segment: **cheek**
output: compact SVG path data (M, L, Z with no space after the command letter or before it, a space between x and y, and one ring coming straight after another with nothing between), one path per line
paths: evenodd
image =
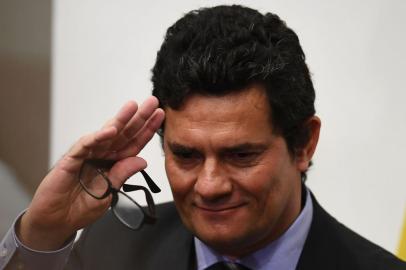
M290 209L295 201L298 189L300 192L300 173L294 168L294 164L289 161L291 160L282 160L285 162L279 163L279 166L275 166L272 170L268 171L269 178L262 181L262 189L260 201L262 209L265 209L263 215L268 218L279 218L287 208Z
M255 167L244 170L240 170L237 177L242 180L239 181L243 186L243 188L253 195L263 200L272 189L274 189L277 184L277 179L275 176L275 169L270 167L264 164L265 165L258 165Z
M184 197L193 190L193 182L190 175L189 175L177 167L173 160L169 158L165 158L165 168L166 172L172 192L175 200L178 200Z
M241 175L242 179L246 179L241 182L242 187L256 202L256 206L259 212L265 210L271 211L276 207L278 207L279 201L283 199L281 198L286 192L287 181L290 179L286 179L281 171L281 167L277 166L271 166L264 164L255 168L255 170L250 172L245 175Z

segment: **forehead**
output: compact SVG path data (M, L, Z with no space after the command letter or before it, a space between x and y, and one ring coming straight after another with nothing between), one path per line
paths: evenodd
M243 90L222 96L212 96L194 95L186 99L180 108L176 110L169 108L165 108L166 115L165 126L165 137L176 138L195 136L202 139L210 137L211 138L224 137L225 141L229 136L238 137L251 136L257 133L266 134L268 137L271 132L270 109L264 88L255 85Z

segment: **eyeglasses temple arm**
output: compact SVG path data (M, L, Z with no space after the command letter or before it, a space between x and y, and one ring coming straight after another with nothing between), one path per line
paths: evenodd
M142 189L146 189L145 187L137 185L127 184L123 184L123 186L122 187L124 192L130 192ZM159 190L158 193L160 190L159 188Z
M149 211L151 215L147 215L151 218L155 218L155 204L153 199L149 191L145 187L137 185L123 184L123 191L125 192L129 192L139 190L143 190L146 198Z
M143 170L140 171L144 178L149 188L153 193L157 193L161 192L161 190L155 183L147 173Z

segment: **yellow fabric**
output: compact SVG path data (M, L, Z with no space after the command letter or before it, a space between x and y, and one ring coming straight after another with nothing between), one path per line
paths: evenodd
M401 238L399 243L398 256L400 258L405 261L406 261L406 210L405 212L403 226L401 234Z

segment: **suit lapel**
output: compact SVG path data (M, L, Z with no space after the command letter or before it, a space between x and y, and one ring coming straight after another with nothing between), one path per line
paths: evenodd
M335 243L330 243L331 235L332 222L336 222L319 204L313 195L311 193L313 205L313 215L311 227L308 235L297 266L296 270L315 270L336 269L335 265L338 258L336 255L339 251L336 247Z

